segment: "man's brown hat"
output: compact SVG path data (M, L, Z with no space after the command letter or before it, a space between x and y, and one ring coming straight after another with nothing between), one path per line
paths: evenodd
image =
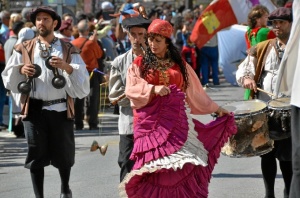
M36 19L36 17L39 12L43 12L47 13L51 16L53 20L57 20L58 22L54 30L59 30L59 29L61 25L61 18L51 7L45 6L42 6L38 7L32 10L30 17L31 22L35 25Z

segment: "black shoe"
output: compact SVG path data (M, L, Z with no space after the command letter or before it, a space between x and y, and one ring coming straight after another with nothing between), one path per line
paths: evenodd
M71 189L69 193L61 193L60 198L72 198L72 192Z

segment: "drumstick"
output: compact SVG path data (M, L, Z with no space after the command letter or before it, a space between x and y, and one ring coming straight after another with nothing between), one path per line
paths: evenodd
M256 89L258 90L272 96L276 96L275 95L262 89L258 88Z

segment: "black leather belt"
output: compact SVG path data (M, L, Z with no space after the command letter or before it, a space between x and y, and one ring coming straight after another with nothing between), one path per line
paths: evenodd
M43 106L51 106L52 105L61 103L66 102L66 99L64 98L60 98L62 99L51 100L47 101L43 101Z

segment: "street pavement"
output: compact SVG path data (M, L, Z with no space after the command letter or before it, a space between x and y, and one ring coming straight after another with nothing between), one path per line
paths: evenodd
M92 131L87 129L78 131L75 131L76 151L76 161L71 173L70 186L72 190L74 198L118 198L119 168L117 163L119 138L117 127L117 115L113 115L113 108L107 106L101 109L99 116L100 129ZM211 182L209 188L209 198L264 198L264 188L260 168L260 157L238 158L232 158L222 155L221 156L213 172ZM29 171L23 167L26 156L26 141L22 138L15 138L11 133L4 131L0 131L0 198L34 198ZM226 82L222 82L221 85L212 87L206 88L207 92L214 101L221 105L234 101L242 100L243 96L243 89L241 88L232 86ZM44 186L45 198L58 198L60 194L60 181L57 169L50 166L45 168L45 177ZM106 155L102 156L99 151L91 152L90 147L94 139L101 145L108 143L108 149ZM275 185L276 197L283 197L283 180L279 167ZM213 118L209 115L203 116L194 116L205 124Z

